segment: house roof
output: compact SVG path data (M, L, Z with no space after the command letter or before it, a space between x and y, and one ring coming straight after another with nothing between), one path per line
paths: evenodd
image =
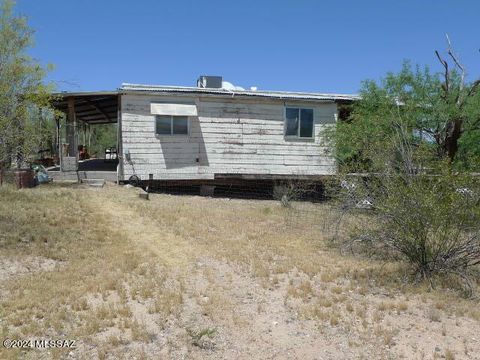
M268 98L282 100L305 100L310 101L343 102L350 102L361 99L358 95L350 94L318 93L296 92L277 91L255 90L230 90L222 88L209 88L189 87L173 86L153 85L135 84L123 83L119 89L120 93L129 92L159 93L186 94L206 95L210 96L233 97L247 97Z
M260 98L282 100L297 100L304 101L350 103L361 98L357 95L325 93L289 92L284 91L246 90L230 90L222 88L207 88L153 85L132 84L124 83L117 91L68 92L55 93L51 105L64 112L68 112L68 98L73 98L76 116L80 120L91 124L112 123L117 122L118 100L118 94L132 93L177 94L210 96L211 97Z

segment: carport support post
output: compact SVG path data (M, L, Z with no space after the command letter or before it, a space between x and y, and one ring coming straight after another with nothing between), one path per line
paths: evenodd
M147 193L149 193L150 192L153 181L153 174L149 174L149 179L147 189Z
M74 97L68 97L68 107L66 132L67 132L66 136L68 144L68 156L72 157L76 157L76 127L75 106Z

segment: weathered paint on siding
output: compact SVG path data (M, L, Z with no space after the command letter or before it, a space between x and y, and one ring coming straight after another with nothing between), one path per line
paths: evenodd
M336 121L337 107L335 103L301 103L293 102L229 99L222 99L144 95L122 95L121 106L122 147L124 155L128 150L131 160L130 164L123 155L123 179L127 180L132 175L136 175L143 179L147 179L149 174L153 174L155 179L213 179L215 174L301 175L330 175L336 171L335 161L325 154L325 140L322 134L325 128ZM187 103L196 104L198 108L198 117L189 117L190 127L188 136L155 136L155 116L149 113L151 102ZM314 108L315 140L300 140L284 139L284 110L286 106Z

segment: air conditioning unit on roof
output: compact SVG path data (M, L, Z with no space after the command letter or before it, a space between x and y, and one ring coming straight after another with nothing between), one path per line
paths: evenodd
M222 76L207 76L203 75L198 78L197 83L197 87L202 88L222 88L222 80L223 80Z

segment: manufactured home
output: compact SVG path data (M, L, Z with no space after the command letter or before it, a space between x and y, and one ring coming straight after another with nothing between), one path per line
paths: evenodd
M227 179L315 179L337 173L335 161L326 151L328 146L324 133L326 128L335 124L339 116L339 107L358 99L354 95L266 91L253 88L246 90L222 81L221 77L204 76L199 79L196 87L188 87L124 84L115 92L59 93L54 103L55 107L65 113L64 138L60 140L60 172L64 175L75 172L82 177L99 177L120 182L153 180L162 181L195 181L206 184ZM78 151L82 130L101 123L116 123L118 134L116 146L110 152L110 161L91 160L79 161Z

